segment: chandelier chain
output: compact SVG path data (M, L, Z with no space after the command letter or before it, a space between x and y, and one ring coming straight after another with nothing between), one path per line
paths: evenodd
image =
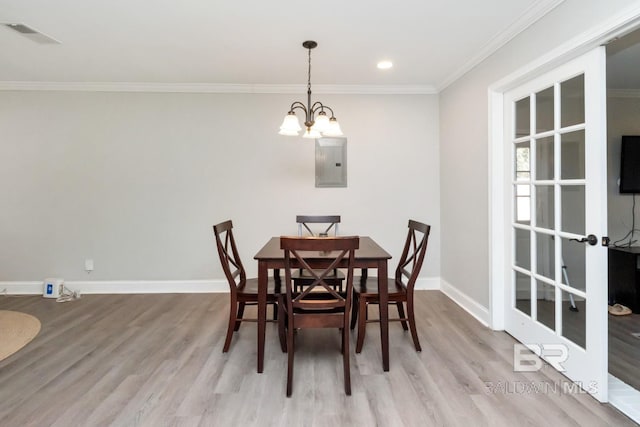
M311 50L309 47L308 52L308 90L310 93L311 89L311 84L310 80L311 70Z

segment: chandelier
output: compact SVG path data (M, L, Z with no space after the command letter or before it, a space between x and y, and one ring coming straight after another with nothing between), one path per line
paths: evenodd
M304 138L318 138L322 136L342 136L343 134L332 109L318 101L312 104L311 101L311 50L318 46L315 41L306 41L301 44L306 49L308 49L308 70L307 103L306 107L302 102L297 101L292 103L289 111L285 117L280 129L279 135L297 136L302 129L295 111L299 109L304 113L305 122L304 123L306 129L303 135ZM327 110L331 114L330 118L327 114Z

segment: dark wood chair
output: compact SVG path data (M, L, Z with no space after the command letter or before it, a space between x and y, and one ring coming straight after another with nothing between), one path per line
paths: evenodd
M247 278L237 248L233 234L233 221L229 220L213 226L218 251L222 267L230 287L230 309L229 320L225 342L223 348L223 353L228 351L234 331L238 331L242 321L257 322L257 319L247 319L243 318L245 306L250 305L257 305L258 299L258 283L257 278ZM269 279L267 294L267 303L273 306L275 320L277 316L277 301L280 288L280 279Z
M281 247L284 251L286 291L281 294L279 306L279 334L282 350L288 352L287 389L287 396L291 396L292 392L294 351L294 332L299 329L312 328L339 328L342 333L342 345L345 391L347 395L351 394L349 355L349 312L352 300L354 254L359 245L359 237L300 238L292 237L281 237ZM346 282L346 294L338 293L326 279L341 262L343 269L345 260L347 273ZM300 293L294 292L292 273L298 269L303 269L311 275L314 281ZM317 258L318 251L328 254L319 264ZM315 255L316 259L312 261L307 257Z
M297 215L296 220L298 227L298 236L323 237L327 237L330 235L337 236L339 225L342 218L338 215ZM309 285L314 282L313 276L301 269L293 273L294 291L302 291L304 287ZM343 282L346 276L336 268L332 275L326 278L328 283L330 283L332 287L340 292L343 292ZM322 224L322 227L318 228L317 224Z
M307 232L309 236L318 237L327 237L332 233L334 237L338 235L338 228L342 218L338 215L296 215L296 221L298 225L298 236L303 237ZM327 227L322 227L322 231L314 230L310 224L323 224ZM333 233L329 232L333 229Z
M398 311L399 318L388 321L400 321L404 330L409 329L417 352L421 350L416 327L414 309L414 286L422 266L426 251L431 226L410 219L408 225L409 230L401 257L395 272L395 277L387 279L389 304L395 304ZM366 323L371 322L379 322L379 320L368 320L367 309L369 304L379 304L378 281L376 277L370 278L364 277L355 279L354 296L351 324L351 330L358 324L358 334L356 348L356 353L360 353L364 343ZM407 307L407 316L405 316L404 305L405 302Z

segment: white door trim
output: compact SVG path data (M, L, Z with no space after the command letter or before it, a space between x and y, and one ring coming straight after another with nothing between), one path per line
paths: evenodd
M505 330L504 304L505 284L504 270L505 250L508 245L504 231L505 214L504 209L506 203L503 184L505 178L503 150L502 151L504 122L503 111L504 93L526 81L532 79L557 66L581 55L594 48L631 31L640 26L640 1L636 3L608 20L570 40L514 72L490 85L488 89L488 144L489 231L489 249L490 317L490 327L495 330Z

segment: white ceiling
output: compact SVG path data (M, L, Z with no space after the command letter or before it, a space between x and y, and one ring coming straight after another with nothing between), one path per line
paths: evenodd
M441 89L559 4L563 0L398 0L328 0L317 2L248 0L58 0L0 0L0 22L25 24L61 42L61 44L39 44L4 26L0 26L0 82L23 82L191 84L281 85L306 83L307 53L301 46L302 40L315 39L319 46L312 52L312 83L324 85L360 85L411 86L425 91ZM393 61L394 67L387 71L377 70L376 63L383 58Z

